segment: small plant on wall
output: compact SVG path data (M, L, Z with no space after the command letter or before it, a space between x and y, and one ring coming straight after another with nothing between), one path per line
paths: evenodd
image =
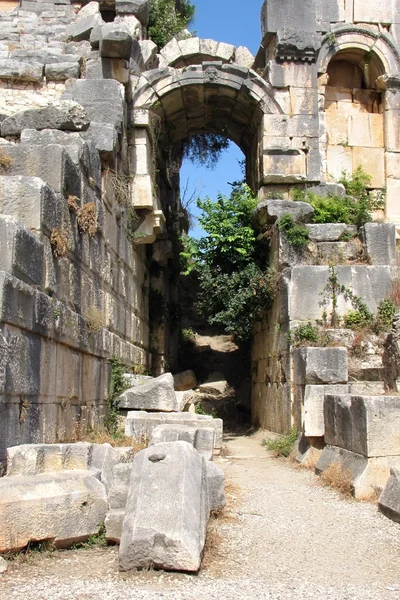
M52 230L50 238L50 242L52 246L53 253L56 258L60 258L65 256L71 248L70 240L66 231L61 228L56 228Z
M87 233L90 237L94 237L97 231L97 211L96 206L93 202L89 202L82 207L76 211L79 230L83 233Z

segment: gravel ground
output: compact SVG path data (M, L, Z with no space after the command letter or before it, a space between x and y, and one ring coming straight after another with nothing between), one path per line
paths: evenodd
M294 468L287 463L270 457L261 447L258 439L249 437L228 441L230 457L222 461L230 483L230 505L227 517L213 522L211 540L215 542L205 556L206 565L199 576L153 572L118 573L116 548L55 552L51 557L37 556L22 564L11 564L9 571L0 577L0 600L7 600L156 600L251 600L400 600L400 527L378 513L375 506L344 499L335 493L320 486L316 477L310 472Z

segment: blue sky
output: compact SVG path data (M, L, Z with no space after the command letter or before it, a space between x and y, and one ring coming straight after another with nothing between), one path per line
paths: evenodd
M261 39L260 13L263 0L249 0L245 3L241 0L192 0L196 7L195 19L190 29L195 31L200 38L209 38L219 41L230 43L236 46L245 45L253 54L257 53ZM188 190L193 191L196 187L201 198L208 196L215 199L218 192L229 195L231 189L227 182L241 179L241 171L237 161L243 159L243 154L237 146L232 143L229 148L222 156L214 170L204 169L185 160L181 170L181 185L183 189L189 179ZM196 225L190 233L196 237L201 236L201 229ZM194 205L191 210L196 213Z

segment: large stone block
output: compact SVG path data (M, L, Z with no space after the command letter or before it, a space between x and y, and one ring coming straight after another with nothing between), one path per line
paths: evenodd
M308 32L312 32L316 30L316 4L315 0L303 0L300 11L296 0L287 0L284 4L279 0L265 0L261 10L261 17L262 33L263 37L269 33L277 33L278 30L284 27L288 27L299 31Z
M30 109L20 112L13 116L5 119L1 125L1 130L2 136L13 135L19 135L23 129L34 129L38 130L47 129L56 129L74 131L79 131L87 129L89 125L89 120L83 107L76 102L68 101L63 101L58 104L50 105L43 108L34 109Z
M334 242L339 241L344 233L356 236L357 232L357 227L352 225L348 225L340 223L332 223L330 224L306 224L309 234L310 240L317 242Z
M284 215L288 214L292 216L295 221L305 222L310 221L314 213L313 207L309 204L305 202L297 202L285 200L275 200L271 199L260 202L255 211L255 220L261 225L268 223L273 223Z
M25 62L9 59L0 59L0 80L22 81L36 83L42 82L43 76L43 71L44 67L43 64L32 62Z
M362 233L365 245L365 249L368 257L372 265L396 265L396 228L394 224L384 223L367 223L363 228Z
M223 423L222 419L214 419L208 415L200 415L186 412L178 413L148 413L144 411L130 411L127 415L125 426L125 434L136 439L150 440L154 428L162 424L177 424L193 426L197 428L203 427L207 428L211 427L215 429L215 449L221 449L223 437Z
M106 23L102 28L101 32L100 47L100 53L102 57L115 58L120 58L129 60L131 55L133 40L127 26L121 23Z
M89 536L97 533L107 514L107 497L103 484L86 472L73 471L69 473L58 473L30 476L8 477L0 478L0 553L22 550L31 541L51 540L58 547L67 547L77 542L85 541Z
M400 425L400 397L394 396L369 396L339 395L327 395L324 400L325 430L325 440L328 444L342 448L367 457L400 456L400 439L399 435Z
M105 24L103 20L100 13L96 13L84 17L79 19L74 23L69 24L66 29L66 36L74 41L81 41L90 39L90 35L94 27Z
M344 384L340 385L306 385L304 393L304 435L308 437L323 437L325 432L324 415L324 398L326 394L348 394L348 385Z
M133 15L140 20L143 25L147 25L149 17L149 0L116 0L115 5L116 15L122 14Z
M163 424L154 428L150 440L150 445L154 445L158 443L169 442L184 441L189 443L207 460L212 460L213 456L215 433L215 429L210 427L208 428L204 427L198 428L191 425L181 425Z
M107 541L110 542L119 543L121 538L122 532L122 528L125 515L125 508L123 509L113 509L108 512L104 523L106 531L105 533Z
M400 469L396 468L391 468L390 477L378 501L378 508L383 514L395 522L400 523Z
M197 387L197 379L194 372L191 370L187 370L182 372L181 372L174 375L174 386L176 391L187 391L193 389Z
M14 218L6 215L0 215L0 270L6 271L12 275L31 285L43 286L44 278L44 248L39 239Z
M132 470L132 462L127 463L122 463L115 466L113 470L113 481L109 491L108 497L110 509L125 509L129 488L130 481Z
M138 453L134 459L130 486L122 532L119 554L120 568L125 571L137 568L153 567L162 569L195 572L199 571L206 535L206 531L209 514L207 472L206 462L190 444L181 441L173 443L158 444Z
M314 384L339 384L348 382L348 360L347 349L338 347L331 348L309 347L295 348L293 355L294 369L293 380L295 384L301 385Z
M84 149L85 142L79 132L62 131L55 129L44 129L39 131L35 129L23 129L21 132L21 143L31 145L44 146L50 144L55 144L63 146L68 153L75 164L78 165Z
M222 469L212 462L208 461L207 464L208 497L210 511L217 511L222 509L226 506L225 487L225 475Z
M140 386L136 386L125 391L119 398L119 407L138 410L148 410L168 412L175 412L179 410L177 399L175 394L173 377L171 373L167 373L144 383Z

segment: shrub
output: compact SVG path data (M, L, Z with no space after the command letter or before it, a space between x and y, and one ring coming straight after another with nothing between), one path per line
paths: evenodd
M178 33L187 27L194 15L195 9L189 0L180 0L180 11L176 10L176 4L175 0L150 0L150 7L148 29L148 35L151 40L156 43L159 49L163 47Z
M87 233L90 237L94 237L97 231L97 211L96 206L93 202L89 202L82 207L77 210L77 220L79 229L83 233Z
M78 197L73 195L69 195L67 201L68 207L71 212L77 212L79 209L79 203L80 201Z
M50 242L52 246L53 253L56 258L64 257L67 253L70 250L71 246L68 235L66 231L60 228L56 228L52 230L50 238Z
M106 318L105 314L103 310L95 306L90 306L85 309L83 316L87 324L89 334L95 333L106 327Z
M294 448L295 443L298 437L299 433L297 429L293 427L288 434L280 436L276 439L272 440L263 440L263 445L269 450L274 452L275 456L289 457Z
M294 222L293 218L290 214L286 214L279 218L277 225L280 231L284 233L288 243L296 248L303 248L307 246L309 242L309 234L307 228L302 224L298 224Z
M299 326L289 333L289 340L291 344L297 347L306 344L313 343L317 344L320 340L320 336L318 328L309 321L308 323Z
M392 327L393 321L396 311L396 307L394 303L391 299L387 298L382 300L378 306L376 322L376 329L389 329Z
M343 468L341 464L335 463L337 464L330 464L321 475L321 482L326 486L334 489L338 491L342 494L346 496L352 496L353 494L352 474L350 470Z
M230 143L228 138L221 134L211 133L194 135L183 142L183 157L188 159L195 164L211 169L215 168L222 153L222 152L228 148Z

